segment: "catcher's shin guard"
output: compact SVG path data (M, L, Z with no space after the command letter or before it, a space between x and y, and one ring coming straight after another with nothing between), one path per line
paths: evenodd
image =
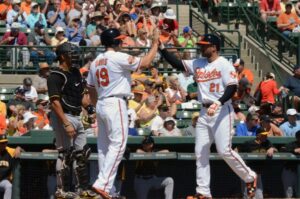
M57 182L57 188L58 190L62 190L63 192L67 192L70 190L71 186L71 174L72 158L72 148L69 148L71 149L60 151L59 152L59 153L56 166Z

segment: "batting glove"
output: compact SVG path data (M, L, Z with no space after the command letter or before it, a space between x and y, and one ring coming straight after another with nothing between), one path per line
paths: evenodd
M218 109L221 105L221 102L220 101L216 101L212 104L211 104L207 111L207 113L209 116L213 116Z

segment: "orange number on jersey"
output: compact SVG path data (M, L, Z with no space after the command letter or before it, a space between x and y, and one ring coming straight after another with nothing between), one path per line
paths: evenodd
M212 92L219 92L219 84L211 83L210 86L209 91Z
M100 86L104 87L108 86L109 82L109 78L107 69L105 68L100 68L102 69L98 69L96 72L96 75L99 88Z

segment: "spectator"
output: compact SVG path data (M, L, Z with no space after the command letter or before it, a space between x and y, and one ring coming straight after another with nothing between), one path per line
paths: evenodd
M152 67L150 68L151 76L147 79L151 81L156 85L154 86L162 85L163 83L163 76L159 74L159 72L157 68L156 67Z
M12 114L13 113L17 111L16 108L17 105L23 105L26 110L32 110L34 109L33 104L27 101L25 101L25 90L21 87L17 87L15 91L15 96L14 98L9 100L7 104L8 110L7 114L9 118Z
M187 101L192 100L197 100L198 96L198 92L197 88L198 90L197 82L195 81L195 77L193 77L194 81L194 82L189 84L187 88Z
M121 32L123 32L122 34L132 37L134 37L138 34L137 33L136 27L134 22L131 18L129 12L123 12L125 13L121 13L120 17L118 19L119 24Z
M136 40L136 44L134 44L138 47L146 47L150 48L151 46L151 41L148 39L147 34L148 34L146 30L143 28L142 28L138 30L137 36L138 36ZM142 56L146 53L145 52L140 55L141 56Z
M136 127L135 122L137 119L137 115L134 109L130 109L130 107L127 112L128 114L128 122L129 126L128 124L129 129L128 131L128 135L133 136L137 136L138 134Z
M39 69L39 74L34 77L33 82L33 86L36 90L38 94L47 94L48 90L47 83L47 79L50 73L49 66L47 63L44 62L39 64L40 68Z
M13 135L16 136L22 136L29 132L30 131L34 129L35 129L36 125L35 127L35 121L37 117L33 114L32 113L31 111L26 111L23 116L23 128L19 129L19 131L18 131Z
M144 93L142 101L146 100L148 97L154 95L154 82L151 81L147 79L144 81L144 86L145 90L144 88Z
M279 29L285 37L289 37L290 34L296 26L300 24L300 20L296 13L293 13L291 12L293 5L291 2L287 2L285 6L286 10L285 12L281 13L277 19L277 28L279 28Z
M45 26L39 22L36 22L34 26L34 31L29 34L28 39L28 45L31 46L41 46L46 48L42 48L32 47L30 49L30 57L33 63L34 68L38 68L39 62L41 58L45 58L46 62L51 66L55 58L55 55L52 49L47 48L46 46L51 45L51 40L49 36L44 29Z
M174 118L171 117L167 117L164 121L163 128L158 131L159 132L159 136L168 137L178 136L182 136L181 132L180 131L176 126L176 122Z
M47 114L48 110L47 106L49 102L46 100L39 99L36 103L37 110L33 113L36 117L36 119L34 125L36 127L39 129L50 129L48 116Z
M8 28L12 27L11 26L14 22L18 22L22 28L27 28L26 17L27 17L26 13L22 10L20 8L21 0L13 0L12 3L12 9L8 11L6 18L6 23Z
M117 0L115 0L113 6L113 12L112 12L114 19L118 17L121 12L121 8L122 4L121 1Z
M5 116L0 114L0 135L6 134L7 129L7 125L6 118Z
M32 2L32 0L24 0L21 4L21 10L25 12L27 17L28 16L29 16L31 12L32 6L31 8Z
M268 131L268 137L275 136L283 136L283 132L274 124L272 122L269 116L267 115L262 115L260 119L261 123L259 124L261 124L261 128L263 128L267 133Z
M196 48L197 38L193 36L193 29L188 26L187 26L183 28L183 32L181 36L178 37L178 42L181 47L186 48ZM183 59L188 59L195 58L196 56L196 49L185 49L183 55Z
M237 59L233 65L234 66L236 70L238 75L238 78L239 82L242 78L246 78L251 85L253 85L254 77L254 76L251 70L247 68L245 68L245 65L244 60L240 59Z
M192 115L191 121L192 119L192 123L193 124L189 125L189 127L184 130L184 134L182 135L187 136L195 136L195 130L198 119L200 115L200 113L198 112L194 112Z
M104 25L104 17L100 11L95 11L97 12L94 12L92 17L91 20L92 21L87 27L86 33L89 39L90 39L95 35L97 35L97 31L96 29L98 25Z
M130 14L131 17L134 21L138 19L139 16L143 14L143 8L142 10L143 3L139 1L137 1L134 3L134 7L131 9Z
M246 117L246 122L241 122L237 125L236 130L236 136L256 136L256 132L259 127L259 115L255 113L255 114L248 113Z
M54 9L48 12L47 17L47 19L50 25L54 28L59 27L66 28L65 18L65 14L64 12L60 10L61 5L61 1L59 0L54 0Z
M268 17L275 17L279 16L281 12L280 1L278 0L262 0L260 3L260 9L261 17L264 22L267 22Z
M259 85L257 89L260 89L261 95L261 100L260 109L262 114L267 114L272 112L272 107L274 106L275 102L275 96L279 94L281 92L282 88L278 89L277 86L277 84L275 80L275 75L272 73L270 72L266 74L265 79Z
M62 12L67 13L72 9L74 8L74 1L72 0L62 0L61 3L60 8Z
M0 171L0 188L4 193L3 198L6 199L11 199L12 195L12 184L13 172L17 164L17 159L20 157L22 149L19 146L14 149L7 146L8 142L7 136L4 134L0 136L0 160L1 164Z
M91 38L92 47L93 46L99 46L101 45L101 41L100 36L104 30L105 31L107 29L106 27L100 24L96 26L96 34L94 34Z
M65 37L65 33L63 28L58 26L57 28L56 26L55 36L51 38L51 46L55 46L55 47L60 45L68 41L69 40Z
M284 13L286 10L286 4L289 3L293 3L289 0L281 0L280 5L282 13ZM293 4L292 6L292 10L291 11L292 13L296 13L296 10Z
M251 85L247 78L244 77L239 80L237 91L232 99L234 101L238 101L247 105L248 106L250 106L254 104L255 103L255 99L251 94Z
M155 23L148 13L144 13L144 14L139 15L139 17L136 21L137 30L144 29L147 33L147 37L151 37L153 35L153 31L156 27L156 24Z
M243 123L246 121L246 117L242 111L240 107L241 101L237 100L233 100L232 103L232 104L234 111L234 120Z
M286 113L287 117L287 121L280 125L280 128L284 134L284 136L293 137L295 136L296 132L300 130L300 121L297 120L297 116L298 114L296 110L294 109L288 109Z
M169 77L169 86L166 90L167 95L170 102L175 102L177 104L181 104L181 103L186 101L186 98L187 94L181 86L178 80L178 77L174 75Z
M23 116L26 111L24 106L20 104L16 105L14 110L9 118L8 123L7 135L12 136L17 135L18 132L25 132L25 128L23 126L23 121L24 117Z
M0 4L0 20L6 20L7 14L12 8L11 1L9 0L3 0Z
M300 97L300 65L295 65L294 68L294 75L292 76L288 76L285 83L283 85L284 89L282 90L286 93L288 93L291 91L290 95L294 95L293 100L294 107L295 107L297 111L299 107Z
M172 199L173 197L174 180L170 177L157 177L156 175L158 167L158 163L156 161L152 160L139 160L141 161L137 161L136 169L135 170L134 189L136 193L137 197L137 199L147 199L149 191L153 189L164 189L164 195L166 199ZM143 139L142 143L142 147L141 149L137 149L136 153L151 153L155 152L160 153L166 153L170 151L166 150L156 150L154 140L151 136L147 136Z
M132 109L137 113L140 109L142 106L144 101L142 101L143 95L144 94L143 89L141 86L136 86L132 91L132 92L134 95L133 99L129 100L128 108L131 109Z
M6 119L7 113L7 108L6 103L2 102L0 98L0 115L4 116Z
M286 161L282 172L282 180L284 192L286 198L291 198L295 197L296 194L298 189L298 185L297 168L297 162L292 162L288 161L287 163ZM300 131L297 131L295 134L296 140L288 144L282 148L281 152L293 153L295 155L299 156L300 154Z
M158 111L157 107L159 107L162 103L162 99L160 98L156 99L156 97L152 95L146 99L145 103L140 109L137 113L138 119L139 124L141 128L150 127L155 116L158 115Z
M258 129L257 130L256 137L254 140L246 141L239 149L240 152L255 153L266 153L267 157L272 157L275 151L277 153L277 149L273 147L272 143L268 140L268 132L265 132L264 129L260 128ZM263 198L263 188L261 174L262 176L262 167L261 165L257 165L257 163L252 163L251 168L253 168L257 175L257 184L255 196L257 198ZM242 184L244 188L243 195L245 196L242 198L248 198L247 195L247 190L246 185L242 180Z
M188 85L193 83L194 81L194 77L187 72L186 71L182 71L184 72L181 72L177 75L179 84L180 84L185 92L187 92L188 86Z
M20 32L20 28L21 26L19 23L15 22L11 25L11 27L10 31L6 32L2 38L0 42L0 45L4 45L21 46L26 46L27 44L27 37L24 32ZM12 65L13 66L17 66L18 60L19 62L19 58L20 54L22 56L23 66L28 66L30 56L29 53L28 49L25 47L21 47L23 48L12 48L8 49L7 54L8 57L10 57L10 61ZM17 54L17 60L14 59L16 59L15 55ZM14 52L17 51L17 53Z
M23 83L24 84L20 86L22 90L23 88L25 92L25 100L30 102L34 102L35 103L38 99L38 95L36 90L32 85L32 79L29 77L25 78L24 77Z
M44 14L39 12L39 7L38 3L34 2L31 5L31 12L27 18L26 19L27 24L31 29L35 28L35 25L38 21L39 23L40 24L44 26L42 27L47 27L47 22Z
M84 31L85 33L84 26L83 28L80 24L80 18L78 17L74 17L70 25L66 30L66 36L70 42L75 44L78 45L81 40L84 40L85 35Z
M84 1L82 0L76 0L75 3L76 6L73 8L68 12L64 12L66 17L66 25L69 26L72 21L75 17L81 18L82 10L82 6ZM84 20L86 19L81 19L81 23L84 25L85 25L85 21Z
M162 105L158 107L158 109L159 115L155 116L155 117L152 122L150 129L151 129L152 135L157 136L159 136L159 132L162 128L163 129L164 122L167 117L171 117L170 106L169 108L166 104L162 104Z
M158 26L160 29L164 31L169 33L169 34L173 33L172 34L177 37L178 35L178 27L179 27L177 19L176 21L176 16L173 10L171 9L167 9L166 13L163 14L164 18L165 19L160 20Z

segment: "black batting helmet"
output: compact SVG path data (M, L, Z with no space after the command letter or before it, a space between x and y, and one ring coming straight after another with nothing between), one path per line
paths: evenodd
M108 29L102 32L101 37L101 41L102 45L104 45L106 47L118 47L120 45L121 41L118 37L121 35L119 30L114 28L109 28L111 29Z
M71 60L72 66L73 67L80 67L80 58L81 52L80 48L76 45L68 42L66 42L62 44L58 46L57 45L56 52L57 57L60 61L60 57L64 55L68 55Z

